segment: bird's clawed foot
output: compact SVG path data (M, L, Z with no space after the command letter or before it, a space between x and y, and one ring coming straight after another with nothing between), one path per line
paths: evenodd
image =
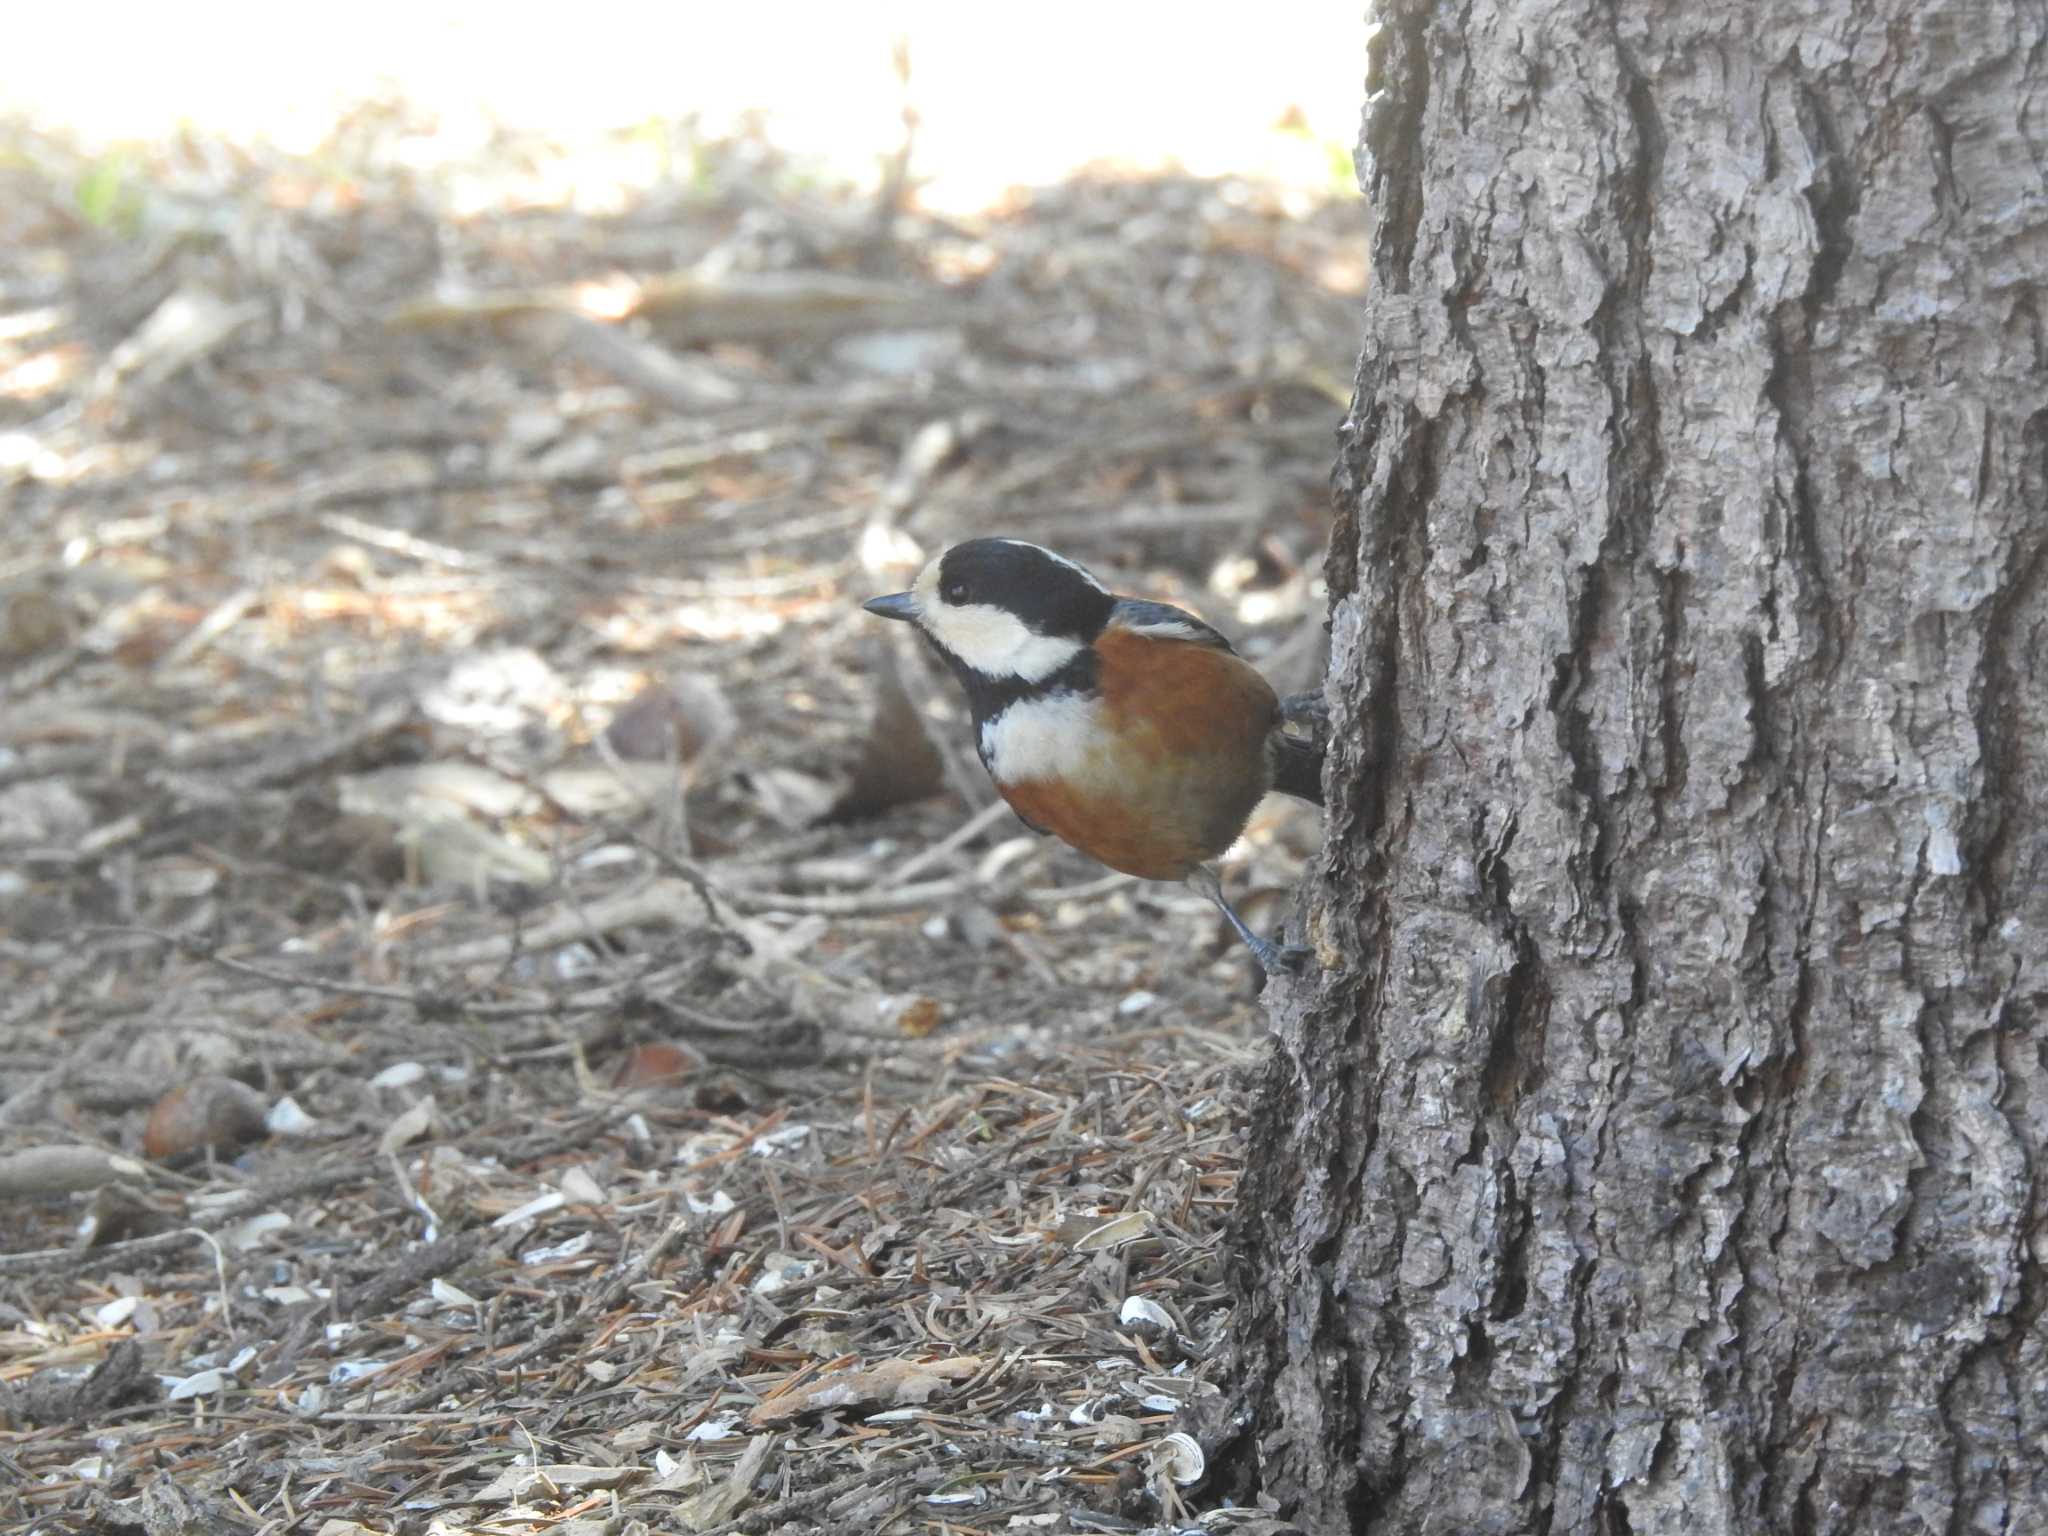
M1218 909L1267 974L1301 975L1315 960L1314 951L1303 946L1274 942L1254 932L1224 897L1217 873L1206 866L1199 866L1186 877L1188 885L1209 899Z
M1293 976L1301 975L1310 970L1315 959L1315 951L1305 946L1288 943L1277 943L1246 932L1243 937L1259 965L1269 975L1277 973Z
M1320 690L1291 695L1279 701L1280 717L1283 724L1298 731L1319 744L1326 738L1330 722L1330 711L1326 700Z

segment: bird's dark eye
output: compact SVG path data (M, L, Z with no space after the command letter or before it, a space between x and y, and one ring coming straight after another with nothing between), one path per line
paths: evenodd
M968 588L966 582L957 579L944 583L940 594L944 601L952 605L961 605L968 601Z

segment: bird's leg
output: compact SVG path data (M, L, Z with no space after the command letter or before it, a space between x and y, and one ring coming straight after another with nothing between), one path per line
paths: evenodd
M1225 898L1217 872L1205 865L1196 867L1186 878L1187 885L1207 898L1216 906L1265 971L1292 973L1300 971L1311 957L1311 951L1300 946L1277 945L1257 934L1249 927Z

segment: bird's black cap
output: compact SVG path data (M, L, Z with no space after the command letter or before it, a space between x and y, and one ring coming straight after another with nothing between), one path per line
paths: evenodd
M983 538L956 544L942 556L936 589L940 600L950 605L987 604L1011 612L1037 634L1088 640L1101 632L1116 601L1094 577L1080 567L1036 545L1011 539Z

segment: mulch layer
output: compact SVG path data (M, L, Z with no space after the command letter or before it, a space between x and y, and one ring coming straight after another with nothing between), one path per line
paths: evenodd
M948 686L912 642L858 609L953 538L1000 531L1052 544L1127 589L1200 609L1290 692L1319 678L1327 473L1354 348L1362 212L1247 183L1089 177L1016 197L971 224L816 183L755 140L689 145L676 180L602 207L565 204L547 145L506 137L479 164L421 169L415 121L391 107L346 121L325 154L300 159L193 141L109 162L18 124L0 131L0 1527L53 1531L1096 1531L1276 1528L1204 1488L1233 1316L1223 1276L1250 1074L1265 1050L1249 962L1199 896L1123 879L1028 834L990 797ZM1226 871L1256 922L1277 926L1319 827L1307 808L1269 804Z

